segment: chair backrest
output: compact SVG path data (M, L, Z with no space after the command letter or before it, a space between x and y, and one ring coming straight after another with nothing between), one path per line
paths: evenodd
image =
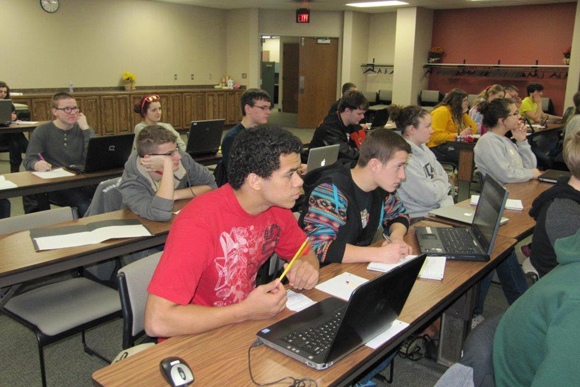
M541 98L542 102L542 111L549 114L555 115L555 109L552 101L551 98L547 97L543 97Z
M420 100L419 102L421 106L434 106L438 104L440 102L441 98L441 93L437 90L421 90L420 95Z
M475 101L477 97L477 95L475 94L468 94L468 101L469 107L471 107L473 106Z
M132 263L120 269L117 276L121 301L124 322L123 327L123 350L133 346L136 338L144 334L144 316L146 303L148 294L146 290L163 252L159 252L146 257Z
M122 197L120 192L118 189L121 179L120 177L112 179L106 180L100 183L96 190L90 205L86 212L85 216L92 216L119 210L122 208Z
M392 101L392 90L382 89L381 88L378 92L378 101L381 103L390 104Z
M362 92L365 97L371 106L377 103L378 101L378 94L377 92L365 91L366 92Z
M78 219L78 214L76 208L66 207L37 212L23 215L0 219L0 234L6 234L45 226L72 220Z

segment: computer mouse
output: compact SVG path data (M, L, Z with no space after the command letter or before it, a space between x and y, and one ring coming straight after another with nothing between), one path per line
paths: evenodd
M163 359L160 363L160 369L163 376L170 386L175 387L188 386L194 382L194 376L189 366L183 359L176 357L170 357Z

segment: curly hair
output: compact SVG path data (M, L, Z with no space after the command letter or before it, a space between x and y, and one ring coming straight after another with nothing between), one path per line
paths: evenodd
M515 103L513 99L507 98L497 99L490 102L484 102L481 107L480 113L483 114L483 124L490 129L498 125L498 119L505 119L509 116L510 112L509 106Z
M261 177L266 179L270 177L272 173L280 168L280 156L295 153L300 154L303 148L302 142L295 136L289 132L277 126L269 125L261 125L254 128L244 130L235 138L229 158L228 169L228 180L233 189L237 190L241 188L245 181L246 177L253 173Z
M429 114L428 111L418 106L411 105L404 107L394 104L389 106L389 110L390 118L396 123L397 129L401 130L404 135L408 126L413 126L416 128L418 128L420 124L420 119Z
M155 153L158 146L167 143L176 143L177 139L176 135L160 125L149 125L141 130L137 138L136 145L137 152L140 157L144 157L150 154Z

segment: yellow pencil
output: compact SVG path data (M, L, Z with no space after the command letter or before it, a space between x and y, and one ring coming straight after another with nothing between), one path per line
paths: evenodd
M301 246L282 274L279 278L280 282L284 278L292 266L295 260L301 255L308 244L309 240L307 237L306 239Z

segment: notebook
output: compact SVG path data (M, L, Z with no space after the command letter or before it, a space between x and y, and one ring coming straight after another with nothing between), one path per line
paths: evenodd
M97 137L90 138L88 146L84 165L70 165L66 168L81 173L89 173L109 170L119 168L123 168L132 151L134 139L134 133L126 134Z
M455 221L472 225L475 212L475 210L454 205L455 206L450 206L442 207L430 211L429 215ZM502 217L500 223L501 226L509 221L509 218Z
M257 333L258 339L268 346L309 366L318 370L326 369L350 353L387 329L396 320L408 297L426 257L422 255L395 269L357 287L353 292L348 302L334 297L328 298L266 328ZM325 339L313 337L323 331Z
M311 171L324 166L333 164L337 160L339 152L340 144L331 145L315 148L310 149L308 158L307 167L307 172Z
M0 100L0 126L9 126L12 120L12 100L8 99L3 99L5 100Z
M471 228L450 228L423 226L415 227L417 239L422 253L430 255L444 255L449 259L483 261L488 261L493 248L509 192L491 176L486 176L480 200L475 212Z
M186 149L186 152L192 156L192 157L206 155L214 155L217 153L220 146L225 122L225 119L212 120L192 121L190 127Z
M539 181L551 183L555 184L560 177L568 177L568 179L571 175L571 172L567 171L556 170L548 169L538 177Z
M375 114L374 115L372 123L369 128L369 129L376 128L383 128L386 124L388 120L389 116L387 107L386 109L377 110Z

